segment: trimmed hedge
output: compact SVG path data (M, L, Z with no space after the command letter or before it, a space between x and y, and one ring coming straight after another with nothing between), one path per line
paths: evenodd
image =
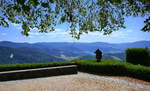
M50 67L63 66L69 65L73 65L76 63L68 62L49 62L45 63L38 63L24 64L14 64L4 65L0 65L0 72L5 71L19 70L30 69L42 68L46 67Z
M133 64L138 64L148 66L150 66L150 51L148 49L144 48L130 48L126 50L126 61Z
M147 66L135 65L125 62L117 61L118 60L106 59L102 59L102 61L100 62L96 62L96 60L86 60L80 59L76 59L71 61L65 62L61 62L45 63L28 64L23 64L7 65L0 65L0 71L18 70L27 69L35 68L50 67L59 66L75 64L78 65L78 70L84 72L92 73L97 74L107 75L120 76L127 76L132 77L143 80L148 81L150 81L150 67Z
M125 76L132 77L143 80L148 81L150 81L150 67L147 67L138 65L134 65L129 63L124 62L120 62L116 60L108 59L103 59L102 62L97 63L95 60L74 60L78 65L78 69L79 71L91 73L103 75L119 76Z

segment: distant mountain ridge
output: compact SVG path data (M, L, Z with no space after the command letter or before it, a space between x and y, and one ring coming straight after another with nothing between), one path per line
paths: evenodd
M34 63L45 62L60 61L64 61L63 59L52 56L47 54L41 53L39 51L33 50L29 48L30 49L25 48L19 49L20 48L15 48L0 46L0 64L11 64L26 63Z
M46 59L49 55L50 58L54 57L54 59L62 59L67 60L71 58L82 57L86 59L96 58L95 57L95 53L94 55L95 50L99 48L103 53L103 57L106 58L116 58L121 60L125 60L124 59L125 54L124 53L127 48L150 48L150 41L141 41L126 43L107 43L103 42L87 43L81 43L75 42L77 43L63 42L47 42L29 43L18 43L6 41L1 41L0 44L1 47L7 47L12 48L18 50L23 52L21 53L25 53L28 52L31 56L35 55L31 52L34 51L36 53L42 55L40 56L45 56ZM37 58L38 60L38 57ZM43 58L44 60L44 57Z
M6 41L1 41L0 44L0 46L3 46L15 48L27 47L30 48L40 49L44 50L43 49L47 50L51 49L54 53L54 49L56 51L72 51L79 52L83 51L90 52L94 52L97 48L101 49L104 53L116 52L119 51L117 52L122 52L127 48L146 48L144 47L150 48L150 41L141 41L126 43L107 43L103 42L87 43L81 43L75 42L77 43L63 42L47 42L31 43L18 43Z

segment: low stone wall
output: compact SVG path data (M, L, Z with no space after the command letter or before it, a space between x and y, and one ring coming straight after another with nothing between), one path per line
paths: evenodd
M71 65L67 66L63 66L53 67L39 68L35 69L21 70L12 71L0 72L0 81L5 81L14 80L25 79L32 78L45 77L54 76L61 75L76 74L77 74L77 66L75 65Z

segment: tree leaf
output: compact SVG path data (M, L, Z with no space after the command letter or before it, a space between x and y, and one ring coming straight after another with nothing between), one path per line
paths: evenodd
M49 8L49 3L42 3L42 5L41 3L42 7L47 8Z
M26 5L25 4L22 8L24 12L29 12L30 11L30 7Z
M39 4L38 0L29 0L29 4L30 2L33 6L37 6Z
M62 16L61 18L61 22L64 23L66 18L66 16Z
M0 21L0 25L4 27L9 27L8 21L7 23L4 18L1 18Z
M19 4L24 5L24 4L26 0L17 0L18 5Z
M87 13L85 9L81 9L80 13L81 11L81 15L86 16Z
M29 34L30 28L26 25L28 24L24 24L23 23L22 28L24 31L23 30L22 34L28 36Z
M19 23L23 23L22 25L22 29L24 30L23 34L27 35L30 30L30 28L38 28L40 32L44 32L49 31L49 27L54 27L62 23L69 23L68 26L69 31L70 31L74 30L72 34L74 36L80 35L78 34L80 33L76 32L75 34L76 30L80 31L84 33L92 32L98 30L101 32L106 32L106 34L109 34L108 30L116 31L117 30L121 28L124 28L124 17L127 16L144 16L150 12L149 6L149 0L134 0L136 1L130 0L68 0L39 0L0 0L0 10L1 14L7 21L0 21L0 25L4 26L8 26L9 21L10 22ZM147 24L150 25L149 23L146 23L146 27L142 28L146 30L143 31L148 31L149 27L149 25L147 28ZM55 6L51 8L50 6ZM87 21L89 20L90 22Z
M54 0L48 0L52 3L54 3L56 1Z

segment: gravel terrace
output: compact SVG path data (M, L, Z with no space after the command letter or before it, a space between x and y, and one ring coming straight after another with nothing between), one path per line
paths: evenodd
M150 91L150 82L146 82L138 80L137 80L130 78L129 79L126 77L116 77L102 76L94 75L86 73L78 72L78 74L76 75L55 76L53 77L39 78L33 79L21 80L2 82L0 82L0 91Z

